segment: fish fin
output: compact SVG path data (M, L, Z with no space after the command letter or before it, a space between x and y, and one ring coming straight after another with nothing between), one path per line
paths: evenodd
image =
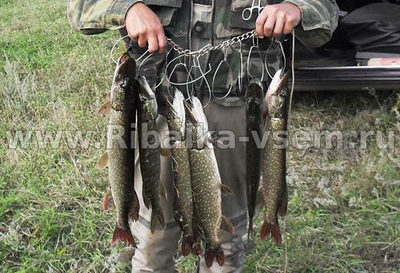
M252 236L253 238L254 233L254 230L253 217L249 217L248 233L248 238L249 240Z
M256 207L255 211L257 210L261 210L263 208L264 204L263 200L262 193L260 190L257 195L256 203Z
M220 186L222 194L223 193L227 194L231 196L234 196L234 194L232 190L226 185L221 183Z
M288 204L288 193L286 185L285 184L284 190L284 194L281 205L280 205L278 213L279 213L279 215L283 217L286 216L287 212Z
M270 223L266 221L264 221L261 231L261 241L264 241L267 236L270 236L275 240L276 244L281 244L282 242L282 238L279 226L279 223Z
M167 158L169 157L171 153L169 149L164 148L160 148L160 152L161 156Z
M111 112L111 102L110 100L106 100L101 106L98 111L98 114L105 116L108 116Z
M227 229L230 234L234 234L234 230L235 230L233 225L232 223L226 216L222 215L222 220Z
M165 187L163 183L161 181L160 186L160 194L163 198L167 200L168 196L168 194Z
M192 250L192 254L194 255L198 255L198 256L202 254L202 248L201 241L199 237L195 237Z
M186 236L184 235L182 239L182 252L183 256L188 256L189 254L194 252L193 248L194 248L195 241L193 236Z
M130 244L134 247L136 247L136 245L132 234L130 230L131 229L123 229L119 227L118 228L118 224L115 228L113 235L112 241L111 242L111 246L113 246L119 241L121 241L126 242Z
M112 200L112 196L111 189L109 186L106 191L105 195L103 199L102 206L103 210L108 210L110 206L110 203L114 202Z
M219 246L208 247L206 248L205 257L205 261L208 268L209 268L212 266L214 258L216 258L217 261L220 266L223 266L225 261L225 258L223 250L220 244Z
M164 216L161 210L162 209L155 210L153 207L151 215L151 221L150 225L151 233L154 233L157 225L159 222L164 229L165 229L166 226Z
M151 204L151 200L150 199L147 195L146 192L145 187L143 184L142 192L142 196L144 204L147 209L150 209Z
M109 159L109 155L108 152L105 152L100 158L98 161L97 166L97 168L101 170L106 168L108 164Z
M225 143L218 139L221 137L218 135L213 135L211 136L210 136L208 140L212 143L214 147L217 147L221 149L225 149L229 148L229 146L225 144Z
M130 214L129 215L129 216L132 221L137 221L139 218L140 205L138 197L136 193L136 191L134 191L133 200Z

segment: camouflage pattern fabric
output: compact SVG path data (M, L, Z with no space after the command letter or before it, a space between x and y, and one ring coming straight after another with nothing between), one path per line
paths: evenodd
M195 50L209 43L218 44L225 40L251 30L255 28L256 12L249 21L242 20L242 12L244 8L251 6L253 0L212 1L211 15L206 13L196 16L196 22L190 17L194 9L192 1L182 0L145 0L143 2L147 5L158 15L167 35L184 48ZM279 47L275 47L267 53L266 50L269 46L270 40L266 38L258 40L260 51L253 47L255 41L249 40L231 47L224 51L214 51L198 60L201 64L204 72L208 70L210 63L212 69L206 76L209 85L215 80L212 90L215 95L214 98L217 103L228 106L232 104L232 99L224 100L217 99L224 96L231 87L230 96L243 97L244 87L252 77L261 77L262 61L267 61L272 75L280 65L281 59ZM124 27L126 10L140 0L100 0L96 1L78 0L68 0L68 17L72 26L85 34L95 34ZM334 0L287 0L283 1L261 0L262 5L290 2L298 6L302 12L302 21L296 29L296 36L300 41L308 46L317 47L322 45L330 39L338 23L338 8ZM175 51L168 54L156 54L143 65L139 74L146 76L153 86L160 82L164 75L166 62L177 56ZM187 69L177 61L170 65L168 72L174 71L170 82L181 83L193 79L201 73L196 69L192 70L193 74L188 78L188 70L192 65L194 61L182 58L178 61L187 62ZM202 80L189 87L190 91L197 90L210 93L203 79ZM166 92L171 85L165 80L158 89L158 94ZM132 43L132 50L137 57L146 51ZM179 89L186 94L188 90L182 85L178 85ZM246 61L251 51L250 62ZM213 77L218 66L217 76ZM269 80L265 73L264 81ZM220 63L225 57L227 62ZM232 106L240 104L234 102Z
M138 2L143 2L150 6L156 12L164 26L174 23L175 27L172 36L179 37L186 37L190 31L187 24L190 15L191 1L183 0L102 0L95 1L79 0L68 0L68 17L72 26L86 34L94 34L123 27L125 23L125 15L127 10L134 4ZM338 8L334 0L287 0L283 1L271 0L261 0L262 5L281 3L281 2L292 3L298 6L302 12L302 22L296 29L299 40L309 46L319 47L329 40L338 23ZM243 29L254 29L254 24L257 14L253 14L252 20L244 21L241 16L244 8L251 6L253 0L214 1L213 2L215 13L214 22L208 24L204 24L205 28L201 32L202 38L221 38L235 36L243 33ZM180 44L184 47L188 45L188 40L187 42Z

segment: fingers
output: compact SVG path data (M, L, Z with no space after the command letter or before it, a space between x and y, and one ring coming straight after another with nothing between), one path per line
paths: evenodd
M156 31L141 32L140 34L131 34L129 35L132 40L137 42L139 46L139 47L146 48L152 53L160 52L161 53L165 51L167 44L166 38L164 32L162 28L161 28Z
M264 26L268 16L268 13L266 9L263 10L263 11L258 17L256 21L256 32L257 36L262 37L264 37Z
M163 30L162 32L158 34L158 40L159 52L161 53L165 51L167 46L167 41Z
M274 28L276 21L276 16L272 15L270 17L269 15L264 26L263 32L266 37L271 37L272 35L273 30L274 32Z
M154 53L158 51L159 47L158 43L158 39L157 36L153 35L151 35L148 39L147 44L148 42L148 49L150 53Z
M272 35L275 37L276 37L282 34L285 25L286 17L284 13L280 12L279 11L276 15L276 20L275 25L273 29Z
M256 23L256 34L260 37L269 37L274 36L276 37L282 34L288 34L292 32L294 28L298 25L301 19L301 11L296 5L289 3L282 3L280 4L270 5L266 6L258 17Z
M297 24L296 20L291 17L290 17L286 20L283 30L283 34L287 34L291 33L298 23Z
M146 35L139 35L138 40L137 38L137 42L139 46L140 47L145 48L147 45L147 39Z

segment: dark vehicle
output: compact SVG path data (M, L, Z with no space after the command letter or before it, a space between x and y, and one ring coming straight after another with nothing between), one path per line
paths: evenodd
M321 48L315 49L306 48L298 42L296 46L296 80L295 91L301 91L347 91L368 89L385 90L400 90L400 0L380 1L337 0L340 10L340 23L331 41Z

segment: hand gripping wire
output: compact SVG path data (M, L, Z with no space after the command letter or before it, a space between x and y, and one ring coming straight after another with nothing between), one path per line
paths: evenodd
M229 90L228 91L223 97L219 97L215 96L214 91L214 87L215 79L217 75L219 70L223 64L226 64L227 68L228 66L228 71L231 71L232 71L232 69L227 60L227 55L228 47L227 47L224 52L224 57L221 61L217 67L213 76L212 82L212 86L211 88L213 97L217 99L223 99L227 98L230 94L233 88L233 84L230 84ZM232 75L228 72L227 74L228 75Z
M269 77L272 79L273 77L272 73L269 70L268 59L269 53L275 42L278 43L279 46L282 54L283 62L283 70L281 71L286 71L287 61L286 55L281 41L278 39L274 37L271 41L271 42L266 52L264 61L266 70Z

